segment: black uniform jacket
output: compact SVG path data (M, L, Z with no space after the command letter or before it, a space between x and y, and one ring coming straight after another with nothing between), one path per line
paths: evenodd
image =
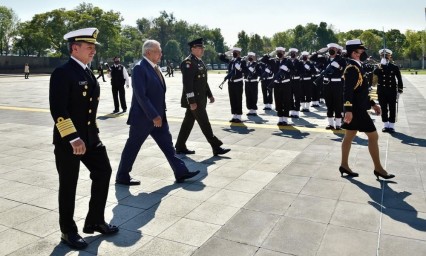
M343 75L344 81L344 105L345 111L349 111L353 112L360 111L365 111L369 109L375 105L374 101L370 100L369 93L369 87L367 79L364 78L365 72L359 63L354 60L349 59L345 70Z
M181 101L181 107L185 108L189 107L189 104L197 103L203 107L205 107L207 103L207 99L213 96L208 84L207 79L207 69L203 61L192 54L185 58L181 65L180 64L182 74L183 86Z
M385 65L380 64L374 71L374 75L378 75L378 84L377 89L379 93L383 88L392 88L396 91L397 90L400 92L404 91L403 90L403 86L402 79L400 71L398 67L392 63L387 63L389 64Z
M55 123L53 135L53 142L55 145L62 144L70 145L70 141L79 137L85 142L86 146L96 146L100 141L98 134L99 132L96 122L96 115L99 101L100 89L98 82L90 70L88 74L75 60L71 58L68 62L61 66L55 69L51 76L50 81L49 97L51 114Z

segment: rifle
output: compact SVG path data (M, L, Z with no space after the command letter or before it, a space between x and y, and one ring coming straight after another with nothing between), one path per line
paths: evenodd
M313 82L316 86L320 85L320 84L323 80L324 76L331 72L332 70L331 62L320 74Z
M227 74L222 82L219 86L219 87L222 91L224 83L236 74L236 70L235 67L232 71Z

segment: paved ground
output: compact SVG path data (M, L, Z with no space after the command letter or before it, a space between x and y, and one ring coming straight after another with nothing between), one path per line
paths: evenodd
M134 166L133 177L142 180L142 185L134 187L116 186L112 178L106 212L107 220L121 227L118 235L108 237L81 233L90 244L85 251L77 252L60 243L57 197L58 181L51 142L53 125L48 108L48 76L33 76L26 80L22 77L0 76L0 255L218 255L222 256L335 255L426 255L426 203L425 199L426 177L426 131L425 127L426 95L426 76L404 76L406 89L400 102L397 132L392 135L380 133L380 147L383 164L397 176L392 182L378 182L373 175L372 163L368 153L366 136L361 133L352 146L351 167L360 173L360 177L352 179L341 178L338 170L340 158L340 145L343 134L324 130L326 123L324 108L317 109L294 121L294 127L279 130L275 124L277 120L272 111L246 121L244 125L230 126L227 121L230 117L227 91L217 87L225 75L211 74L210 84L217 101L208 108L214 132L232 151L224 157L213 157L209 146L198 127L192 132L188 146L197 153L183 158L191 170L199 169L202 173L198 178L179 185L174 184L172 172L160 150L151 139L145 143ZM121 152L128 134L125 115L110 115L113 108L109 83L101 83L102 91L98 121L103 141L107 148L115 175ZM168 85L167 98L169 119L173 138L177 136L184 110L180 108L181 78L178 72L174 78L166 78ZM82 166L78 188L75 217L81 231L87 209L91 181L87 170ZM381 131L382 124L378 120L376 124ZM129 102L131 92L127 90Z

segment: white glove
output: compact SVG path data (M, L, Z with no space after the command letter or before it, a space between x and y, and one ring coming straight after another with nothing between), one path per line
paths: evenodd
M316 72L320 72L320 70L319 69L315 67Z
M238 63L237 62L234 66L237 70L241 70L241 65Z
M269 74L272 72L267 68L266 67L265 72L267 72Z
M307 64L304 65L305 69L310 70L310 66Z
M387 63L387 62L386 58L382 58L380 63L383 65L386 65Z
M331 63L331 67L332 66L339 69L340 67L340 65L336 62L335 61Z
M285 70L283 71L288 71L289 70L287 66L286 65L282 65L281 67L280 65L280 69Z
M250 72L253 72L254 70L254 68L252 67L250 67L248 68Z

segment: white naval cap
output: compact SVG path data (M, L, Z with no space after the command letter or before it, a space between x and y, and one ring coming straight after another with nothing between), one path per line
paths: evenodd
M359 39L351 39L353 40L348 40L346 43L346 49L348 53L357 49L362 49L367 50L367 49L363 44L363 42Z
M284 51L287 50L283 47L276 47L276 51Z
M333 47L339 49L340 49L341 46L335 43L329 43L328 45L327 43L327 48L329 48Z
M242 50L243 49L238 47L234 47L230 50L232 51L236 51L241 52Z
M248 54L246 55L251 56L255 56L257 55L253 52L248 52Z
M339 45L338 48L338 49L343 50L344 48L343 47Z
M297 54L298 50L299 49L294 48L291 48L287 51L292 52L296 52Z
M63 38L69 42L88 42L86 43L100 44L96 41L99 30L96 28L85 28L77 30L76 30L66 33Z
M306 51L304 51L300 54L303 56L308 56L310 53Z
M379 54L382 55L385 51L385 54L389 54L392 55L392 51L389 49L385 49L387 48L379 50Z

